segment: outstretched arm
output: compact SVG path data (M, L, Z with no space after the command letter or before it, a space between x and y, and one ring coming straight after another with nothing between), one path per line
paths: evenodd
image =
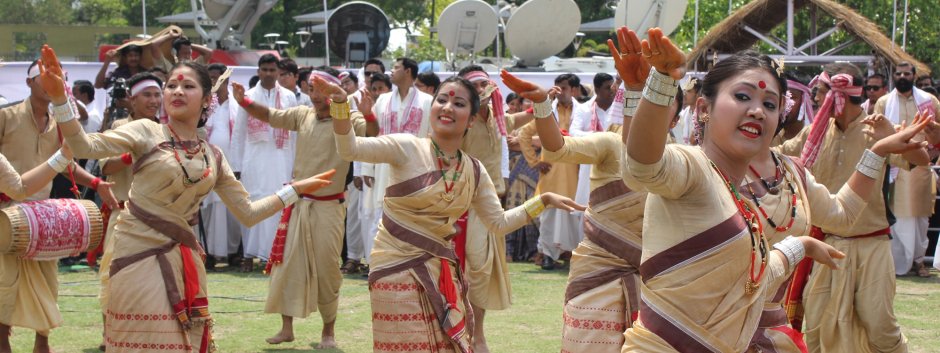
M268 123L270 118L269 112L269 108L263 105L254 102L245 96L245 87L236 82L232 82L232 94L235 102L239 104L250 116Z
M685 55L657 28L653 28L648 31L649 39L640 42L634 32L627 31L626 36L629 41L628 50L632 50L634 56L641 51L647 62L656 70L650 72L652 84L645 87L643 97L640 101L636 112L632 120L627 142L627 154L635 161L642 164L652 164L661 160L665 148L670 121L668 114L670 97L674 97L677 89L677 80L681 78L681 69L685 62Z
M552 104L548 100L548 93L542 88L531 82L520 79L503 69L500 75L504 84L513 91L523 97L543 106ZM542 147L550 151L558 151L564 145L564 141L557 123L552 114L541 118L535 117L535 123L537 132L541 141ZM518 113L527 115L529 113Z

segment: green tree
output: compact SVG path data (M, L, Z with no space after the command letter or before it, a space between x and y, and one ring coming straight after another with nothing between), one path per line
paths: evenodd
M41 24L62 25L71 23L73 19L73 11L70 0L0 0L0 23L13 24Z
M110 26L128 26L128 21L123 14L128 10L126 4L120 0L83 0L76 3L75 18L76 23L84 24Z

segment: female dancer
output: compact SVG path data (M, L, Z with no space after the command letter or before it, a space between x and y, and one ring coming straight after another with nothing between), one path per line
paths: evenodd
M61 68L52 49L44 45L42 52L42 84L53 99L53 115L60 124L66 140L77 156L85 158L104 158L130 152L133 156L135 177L132 183L126 208L122 210L115 227L114 259L111 264L106 344L108 352L137 352L169 347L183 351L208 352L213 345L210 329L212 321L208 308L203 252L190 226L200 203L210 190L215 190L239 221L248 226L268 217L297 200L297 193L310 193L330 183L331 172L293 182L277 193L260 200L250 201L247 193L235 177L221 153L197 137L197 123L210 101L211 80L204 66L185 62L176 66L163 90L164 106L170 120L165 126L143 118L103 133L86 135L76 119L63 88Z
M522 226L548 206L570 211L585 209L570 199L546 192L528 201L522 206L506 211L501 208L494 186L481 163L459 150L471 119L480 107L480 100L472 84L463 78L453 77L444 82L435 94L430 114L431 138L420 138L406 134L395 134L372 138L354 136L350 131L348 102L342 89L319 79L315 81L317 88L329 92L333 102L331 106L338 151L345 159L374 163L388 163L391 167L391 183L386 192L384 213L375 242L369 279L373 317L373 338L375 352L399 351L403 348L418 351L471 352L473 319L467 299L466 279L461 270L463 248L451 244L451 237L457 233L453 223L472 206L492 233L503 235ZM548 116L551 112L550 104L535 106L536 116Z
M702 96L696 103L700 122L706 124L702 147L664 145L669 120L665 115L677 88L676 79L681 77L684 55L657 27L648 31L649 39L641 43L634 32L626 31L625 52L617 56L644 56L652 67L628 135L623 172L628 187L649 190L646 209L641 272L642 279L639 319L626 333L623 351L740 352L746 350L758 325L765 297L771 296L804 254L835 269L834 259L845 256L832 247L810 237L788 238L770 247L754 204L747 201L737 191L750 160L769 145L781 115L786 82L770 59L753 53L737 54L718 63L704 78ZM870 192L874 182L862 180L883 172L885 155L922 146L908 141L927 124L921 122L876 143L859 165L860 172L849 181L850 189L837 195L838 202L829 201L822 207L826 222L852 222L851 217L865 203L857 194Z
M770 149L774 141L770 141L760 153L752 159L740 187L743 196L753 201L764 225L765 235L771 243L782 241L789 235L811 235L822 240L820 229L836 230L855 229L879 218L884 218L884 209L881 189L874 186L881 185L885 174L881 173L875 178L866 177L858 171L851 172L844 169L835 173L849 175L850 184L836 184L821 178L817 180L812 171L801 162ZM776 292L767 297L758 326L751 343L751 348L760 351L791 352L806 352L807 348L800 332L802 320L802 304L794 298L802 297L803 284L791 286L789 276ZM873 127L872 134L861 137L863 146L870 146L879 140L895 133L894 127L881 115L867 117L863 109L849 110L855 103L847 102L843 113L821 110L815 118L828 125L831 117L838 120L851 119L860 129L866 124ZM844 207L848 218L830 216L832 200L843 200L850 189L855 193L851 196L861 198L861 208ZM903 167L910 164L906 160L925 164L929 158L923 148L916 148L901 155L893 155L888 158L892 164ZM863 154L864 147L850 149L847 144L842 146L850 158ZM779 133L783 129L789 114L784 114L775 130ZM841 185L838 196L833 199L827 186L835 188ZM836 75L841 83L851 82L851 75ZM788 142L780 149L786 153L785 148L796 144ZM933 119L918 117L917 122ZM797 141L801 147L805 142L804 138ZM811 128L798 135L803 138ZM811 262L799 267L811 268ZM790 326L791 322L797 325L795 330ZM796 282L802 283L805 278L801 277ZM867 222L854 222L864 218Z

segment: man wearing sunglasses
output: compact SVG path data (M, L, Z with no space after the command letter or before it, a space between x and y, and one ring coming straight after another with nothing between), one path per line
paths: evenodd
M364 64L363 69L363 77L364 79L360 81L361 83L360 88L364 88L369 89L371 86L371 76L376 73L385 73L385 65L381 60L374 58L367 60Z
M892 239L892 251L896 275L901 276L907 275L911 271L922 277L930 277L930 272L924 264L924 258L928 244L927 232L929 217L933 214L936 192L933 187L935 175L928 166L921 166L907 170L898 170L894 180L891 209L897 218L896 223L891 227ZM935 119L940 108L940 102L933 95L915 87L916 68L910 62L901 62L896 66L893 76L895 89L879 99L875 105L875 113L883 114L895 125L905 122L911 123L917 113L932 115Z
M867 77L864 88L867 99L862 105L867 114L873 114L874 112L875 103L883 96L887 93L885 76L881 74L876 73Z

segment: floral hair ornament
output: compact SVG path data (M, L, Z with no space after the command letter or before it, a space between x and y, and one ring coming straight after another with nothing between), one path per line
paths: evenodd
M697 83L698 79L694 77L692 77L684 83L681 87L682 91L687 91L692 90Z
M781 58L773 60L772 61L774 67L777 73L778 77L782 77L784 73L785 62L783 57L781 57Z
M787 117L794 106L795 105L795 101L792 97L792 92L788 90L784 96L785 102L784 115L784 119Z

